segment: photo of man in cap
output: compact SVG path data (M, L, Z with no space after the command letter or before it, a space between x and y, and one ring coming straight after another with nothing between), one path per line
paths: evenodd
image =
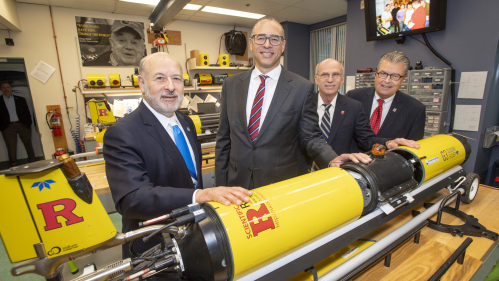
M145 43L144 24L140 22L135 22L115 19L110 29L110 37L109 35L108 40L110 47L106 51L100 54L95 54L92 56L88 54L83 54L84 48L81 47L84 43L80 40L80 48L82 52L82 58L84 55L83 66L138 66L141 59L146 55L145 50ZM94 28L96 26L100 29L104 28L103 24L93 24ZM107 40L98 40L100 45L105 44ZM90 48L86 48L86 50L93 50ZM86 24L91 25L87 20ZM79 37L82 37L79 31Z

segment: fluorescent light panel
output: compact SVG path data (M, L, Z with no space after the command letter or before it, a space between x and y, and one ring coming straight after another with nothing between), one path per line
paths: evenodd
M206 12L220 14L233 16L249 18L255 19L259 19L265 16L265 15L253 13L239 11L235 10L220 8L208 6L206 6L200 11Z
M187 4L183 9L190 10L198 10L203 6L201 5L191 4Z
M120 0L120 1L136 3L142 4L155 5L155 6L161 1L159 0Z

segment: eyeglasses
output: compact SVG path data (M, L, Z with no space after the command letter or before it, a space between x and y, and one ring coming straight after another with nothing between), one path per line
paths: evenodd
M258 34L252 36L253 42L258 45L264 45L268 38L271 45L276 46L281 45L281 43L284 39L284 36L272 35L268 37L264 35L266 34Z
M390 79L394 81L397 81L404 77L406 75L394 74L389 74L383 71L379 71L381 72L376 72L379 78L384 79L386 79L389 75L390 77Z
M332 77L334 79L338 79L343 75L337 72L333 72L335 73L323 73L318 76L323 80L327 80L331 78Z

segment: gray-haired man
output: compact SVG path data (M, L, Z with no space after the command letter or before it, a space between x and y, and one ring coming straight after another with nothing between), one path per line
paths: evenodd
M364 110L370 117L370 123L371 127L378 137L389 138L404 138L414 140L421 140L424 136L424 130L426 114L424 105L419 101L408 95L398 91L407 75L410 63L409 59L401 52L394 51L386 54L381 57L377 67L375 81L375 87L350 90L346 96L361 102L364 106Z

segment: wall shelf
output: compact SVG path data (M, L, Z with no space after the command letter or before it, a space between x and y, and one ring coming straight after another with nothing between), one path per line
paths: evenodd
M197 66L195 65L196 61L194 59L188 61L188 67L189 71L194 70L249 70L252 68L250 67L225 67L207 66Z

